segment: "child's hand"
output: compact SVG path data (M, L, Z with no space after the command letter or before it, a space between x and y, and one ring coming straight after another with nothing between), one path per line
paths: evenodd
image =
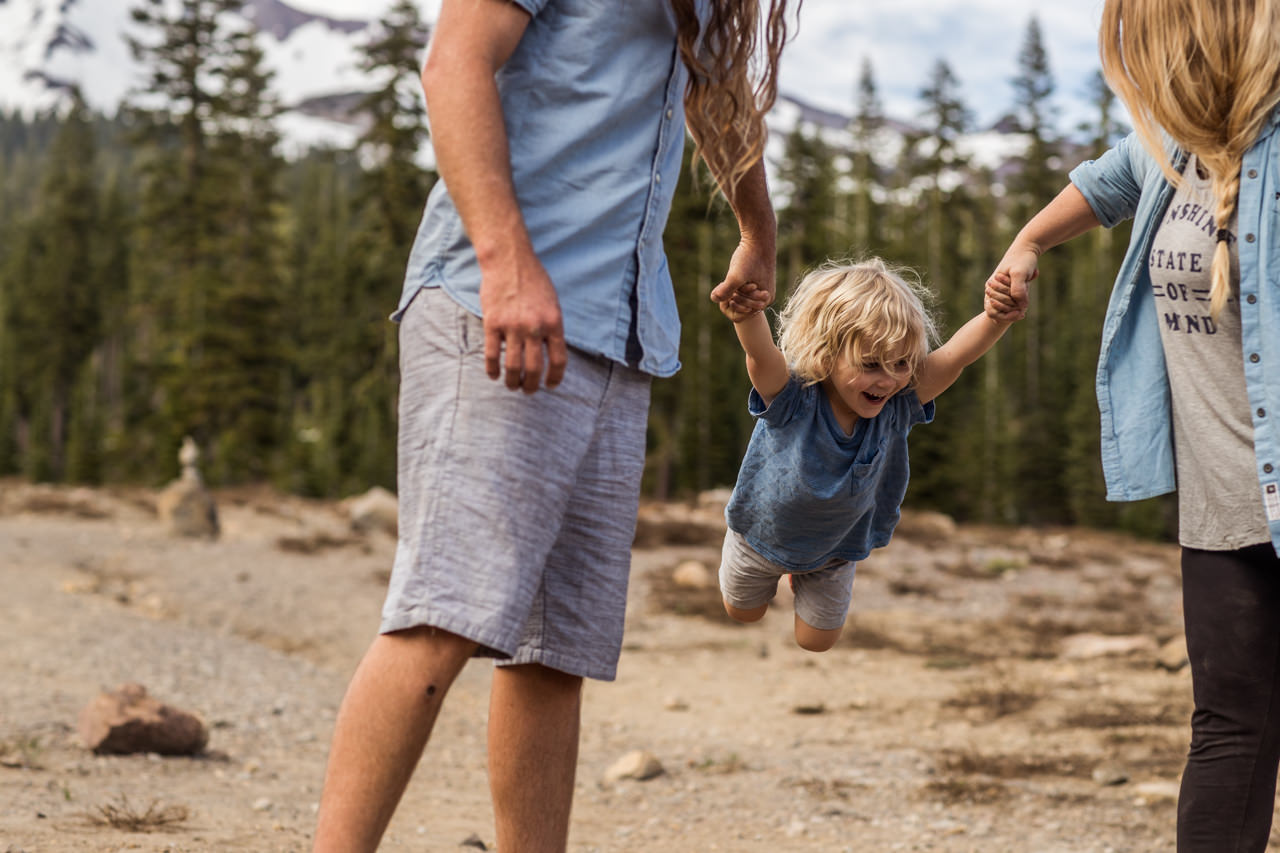
M1021 291L1020 298L1014 295L1011 279L1005 272L995 272L988 280L985 287L984 308L988 317L998 323L1011 323L1025 318L1028 307L1028 303L1025 287Z
M725 316L735 323L739 323L763 310L770 303L772 295L763 289L752 283L745 283L724 301L715 300L717 305Z

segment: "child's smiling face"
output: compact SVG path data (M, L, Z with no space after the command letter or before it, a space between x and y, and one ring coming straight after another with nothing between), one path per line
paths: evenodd
M850 431L858 418L872 418L880 413L888 399L906 386L910 378L909 361L904 357L882 362L869 360L856 365L846 358L837 359L829 376L822 384L835 414L846 431Z

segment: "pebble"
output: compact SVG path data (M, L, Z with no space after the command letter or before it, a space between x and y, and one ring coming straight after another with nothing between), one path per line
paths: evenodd
M1158 652L1156 660L1160 667L1171 672L1177 672L1189 663L1185 635L1180 634L1162 645Z
M1061 657L1074 660L1084 660L1116 655L1122 655L1138 652L1154 653L1156 649L1155 641L1151 637L1143 635L1106 635L1091 633L1082 633L1065 637L1060 646L1059 653Z
M1092 772L1092 778L1098 784L1104 786L1111 786L1123 784L1128 781L1130 777L1128 771L1120 765L1112 763L1106 763L1096 766Z
M679 563L673 571L672 578L676 585L680 587L694 589L705 589L713 586L713 578L710 570L702 561L692 560L686 560Z
M613 763L604 773L602 780L605 784L611 784L624 779L630 779L638 781L646 781L664 773L665 769L659 760L651 753L645 750L635 750L624 755Z
M1176 803L1179 795L1180 786L1178 782L1172 781L1155 781L1140 783L1134 787L1135 797L1135 804L1141 806L1149 806L1167 803Z

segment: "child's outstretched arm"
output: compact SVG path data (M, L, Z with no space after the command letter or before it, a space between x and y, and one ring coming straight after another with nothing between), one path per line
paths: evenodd
M746 356L746 366L753 386L768 406L787 383L789 374L785 358L775 343L765 312L761 310L752 311L736 308L732 302L727 301L718 303L723 313L734 322L735 331Z
M916 384L916 391L921 402L927 402L935 398L954 383L964 368L975 361L990 349L1009 327L1012 321L992 319L984 312L974 317L963 326L943 345L929 354Z

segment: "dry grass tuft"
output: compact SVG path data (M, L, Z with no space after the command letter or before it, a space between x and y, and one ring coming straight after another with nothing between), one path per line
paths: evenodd
M1003 783L994 781L954 778L930 781L923 789L926 795L950 804L965 803L979 805L996 803L1007 799L1011 793Z
M997 680L994 684L974 685L944 702L944 706L982 713L984 720L991 721L1031 708L1037 702L1039 697L1031 691L1019 689L1001 680Z
M347 536L337 536L324 532L318 532L309 535L301 536L282 536L277 538L275 544L278 549L290 553L309 555L332 549L338 549L355 546L368 546L365 542L359 538Z
M140 810L131 804L123 793L114 802L94 807L87 815L90 822L100 826L105 826L129 832L149 832L155 830L176 827L186 822L191 816L190 809L182 805L164 806L154 799L144 810Z
M972 776L984 776L1001 779L1029 778L1035 776L1054 776L1088 778L1096 761L1080 755L1044 756L996 754L985 754L972 750L943 751L939 758L939 766L944 772Z

